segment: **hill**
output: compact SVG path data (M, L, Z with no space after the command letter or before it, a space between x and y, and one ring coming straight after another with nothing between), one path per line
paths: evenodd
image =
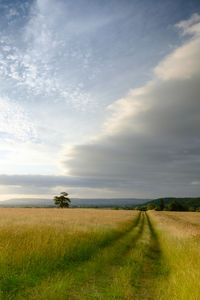
M171 197L167 198L160 198L146 202L144 205L146 205L150 203L155 203L153 204L159 205L160 203L160 199L163 199L164 201L165 206L166 206L173 201L177 201L179 203L184 206L191 207L200 207L200 197L192 198L182 198Z

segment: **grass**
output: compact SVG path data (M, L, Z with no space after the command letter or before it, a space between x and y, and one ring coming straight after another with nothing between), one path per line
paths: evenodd
M200 284L199 286L200 278L200 215L196 213L176 212L151 212L150 214L152 220L156 227L158 234L160 243L160 247L165 265L165 267L168 271L168 280L161 280L159 285L160 293L160 297L157 299L189 300L200 300Z
M72 299L90 300L97 299L106 299L171 300L197 300L200 294L199 282L200 278L200 261L199 256L200 242L198 234L200 233L200 223L197 213L181 213L155 212L141 213L133 211L114 210L72 209L63 210L55 209L0 209L0 300L17 299L57 300Z
M1 299L14 299L22 297L21 292L28 287L32 288L36 286L47 277L59 271L64 272L69 269L72 265L77 265L89 259L99 250L106 247L132 228L138 213L128 211L90 210L68 210L46 209L1 209L0 214L0 265Z

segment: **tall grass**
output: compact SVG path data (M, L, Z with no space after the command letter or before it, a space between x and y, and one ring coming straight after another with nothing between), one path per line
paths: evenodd
M164 276L160 281L158 286L159 294L155 299L166 300L170 299L177 300L196 300L200 299L200 225L200 216L195 213L185 213L151 212L150 215L155 225L157 230L164 263L164 269L168 271L168 281Z
M20 296L20 292L29 287L34 287L47 277L57 272L64 272L68 270L72 264L78 265L82 262L89 260L96 252L105 247L131 229L133 225L133 218L136 222L137 213L128 211L90 210L68 210L48 209L44 210L36 209L0 209L0 277L1 299L15 299Z
M65 210L53 209L0 209L0 300L19 300L23 299L52 300L78 299L85 300L105 300L109 299L132 300L198 300L200 293L199 283L200 279L200 222L197 213L180 213L158 212L139 213L134 211L79 209L69 209Z
M160 262L160 249L156 234L150 221L146 215L142 214L134 220L131 227L119 236L97 252L88 260L81 262L77 265L70 266L68 269L51 274L38 285L33 288L29 288L17 295L15 299L36 299L40 300L45 299L59 300L66 299L81 299L85 300L90 299L153 299L159 271L161 267Z

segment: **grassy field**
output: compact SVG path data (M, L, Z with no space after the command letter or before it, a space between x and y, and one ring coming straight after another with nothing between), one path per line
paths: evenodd
M119 299L196 300L200 299L200 213L155 212L141 213L134 211L114 210L76 209L5 209L0 209L0 299L50 299L54 300L71 299Z

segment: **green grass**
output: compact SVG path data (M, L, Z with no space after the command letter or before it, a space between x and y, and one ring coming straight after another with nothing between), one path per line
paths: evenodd
M139 213L137 218L134 214L131 221L128 221L113 229L108 227L89 229L83 232L79 231L70 233L65 230L55 227L48 228L47 226L25 227L15 227L13 226L1 228L0 233L0 240L2 247L0 254L0 277L1 299L22 299L24 291L29 288L33 289L49 276L54 277L59 271L62 275L70 270L74 269L83 263L90 260L94 255L130 232L139 220Z
M89 259L82 261L78 260L71 264L64 270L52 273L38 285L27 289L15 295L15 299L69 299L134 299L149 299L153 299L157 278L161 273L160 252L158 240L151 223L146 214L142 213L132 224L132 226L110 242L93 254Z
M154 221L155 226L157 230L158 238L159 236L160 249L162 253L164 265L163 268L168 274L168 280L164 276L160 281L158 286L159 292L159 297L157 296L153 299L165 300L169 299L178 300L199 300L200 298L200 236L196 229L198 224L187 233L187 226L182 226L179 231L173 232L172 228L168 229L169 222L161 226ZM177 218L176 227L178 228L179 217ZM177 216L181 216L181 214L177 213L176 212ZM170 217L168 221L172 218Z
M110 299L133 300L200 300L200 289L199 285L200 279L200 240L197 234L195 237L173 235L171 231L167 230L167 221L165 226L160 226L160 222L152 214L142 212L138 214L134 213L132 218L128 218L126 222L119 222L114 227L110 224L102 226L97 225L93 231L90 226L82 231L63 232L63 227L50 227L46 225L35 227L1 227L0 232L0 296L2 300L20 299L55 300L76 299L87 300L100 299L105 300Z

